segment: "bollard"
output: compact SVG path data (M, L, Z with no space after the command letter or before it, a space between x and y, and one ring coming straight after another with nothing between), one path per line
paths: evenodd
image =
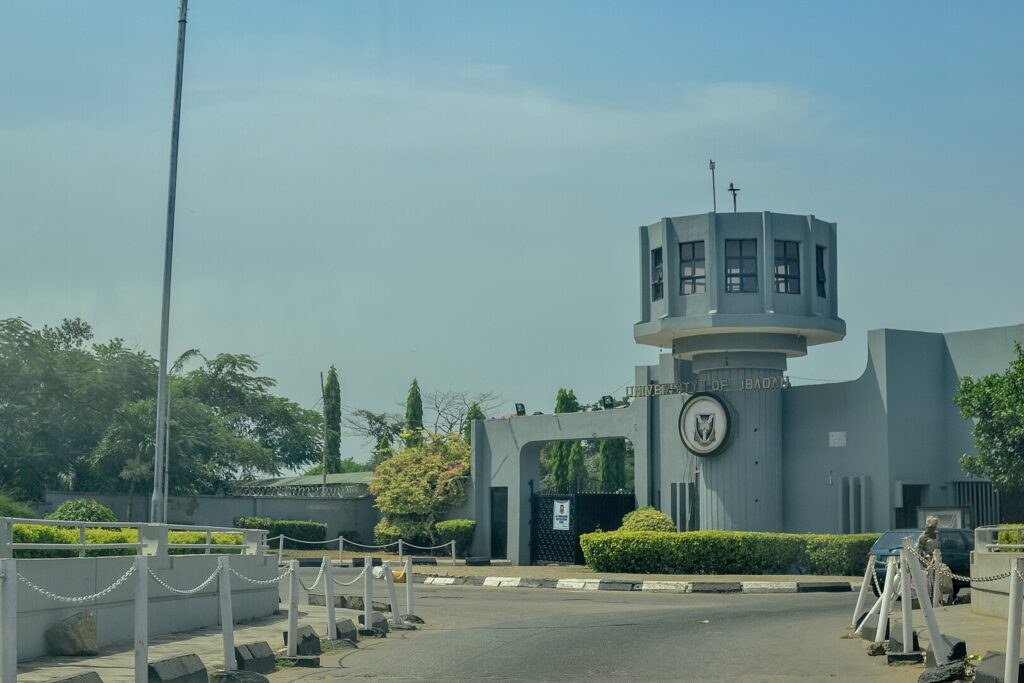
M79 528L79 558L86 558L86 528L84 522Z
M401 625L401 621L400 617L396 591L394 585L394 578L391 569L390 563L385 562L383 565L384 575L388 592L388 596L390 601L392 618L391 619L393 625Z
M452 539L451 544L452 567L456 566L456 545L454 540Z
M879 615L879 619L876 631L874 642L879 643L883 642L885 638L885 632L889 617L889 612L896 572L894 571L896 558L893 556L888 556L886 563L886 574L885 581L882 592Z
M280 564L283 559L284 540L284 536L282 533L278 538L278 563Z
M412 570L413 566L412 559L407 557L405 561L406 591L406 613L408 617L415 614L413 606L413 577Z
M339 565L343 565L344 560L343 555L344 537L339 535L338 542L339 540L338 553L338 557Z
M874 570L874 565L876 559L874 555L869 555L867 565L853 615L851 626L856 627L859 616L860 617L865 605L870 587Z
M327 614L327 629L328 639L332 641L337 639L334 590L333 567L330 557L325 556L323 561L325 589L325 602Z
M398 552L399 562L403 562L403 543L402 539L399 539L397 543L398 543Z
M1012 558L1009 583L1008 624L1007 628L1006 655L1004 673L1004 683L1018 683L1020 648L1022 605L1024 601L1024 581L1019 574L1024 573L1024 558Z
M16 559L1 559L0 564L0 683L16 683L17 669L17 631L16 627L17 609L17 572Z
M933 573L932 592L932 607L938 607L941 603L941 597L940 580L941 582L940 570L942 559L941 550L937 548L933 551L931 569Z
M912 596L909 563L909 553L905 548L900 550L899 562L902 587L902 631L904 647L903 654L909 655L915 653L913 635L914 637L912 618ZM920 589L918 593L920 602L926 602L927 595L921 596Z
M372 628L373 617L372 595L373 597L372 584L373 577L372 572L372 557L364 557L364 628L368 629Z
M949 652L947 643L942 637L934 615L934 611L924 598L927 592L920 587L929 585L920 564L912 558L910 564L910 571L913 582L917 589L920 606L925 617L930 643L936 663L940 665L949 661ZM910 539L904 539L904 548L910 549Z
M226 671L232 671L237 669L237 663L235 655L233 627L233 617L231 596L229 556L219 556L218 561L219 572L218 581L218 593L222 631L224 659L224 667Z
M149 580L148 567L148 556L138 554L135 558L134 622L134 662L135 680L148 680L148 584Z
M287 654L290 658L297 656L298 604L300 588L299 579L299 560L291 560L289 564L290 569L289 580L288 625L288 633Z

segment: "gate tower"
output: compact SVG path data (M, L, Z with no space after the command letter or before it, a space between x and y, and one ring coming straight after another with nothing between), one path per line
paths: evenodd
M800 494L782 490L782 386L788 358L806 355L808 346L841 340L845 335L845 322L837 316L836 225L808 216L764 212L714 213L668 218L639 229L642 288L641 320L634 325L635 342L671 350L673 357L691 364L676 363L675 382L712 395L702 408L682 408L678 455L696 487L700 529L779 531L783 529L783 496ZM715 415L715 398L725 407L725 414Z

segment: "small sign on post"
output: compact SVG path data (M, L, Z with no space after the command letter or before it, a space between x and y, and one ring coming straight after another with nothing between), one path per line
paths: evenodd
M570 500L554 500L553 530L570 530Z

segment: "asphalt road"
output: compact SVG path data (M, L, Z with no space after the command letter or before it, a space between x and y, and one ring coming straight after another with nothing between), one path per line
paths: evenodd
M671 681L915 681L922 667L887 667L881 659L867 657L862 641L840 639L855 602L855 594L712 595L696 594L659 594L469 587L433 587L416 585L416 612L428 622L419 632L393 633L383 640L364 642L359 650L326 653L320 670L293 670L274 675L274 680L324 680L371 678L393 681L599 681L610 680ZM383 582L375 582L375 596L384 597ZM304 581L311 582L316 571L303 570Z

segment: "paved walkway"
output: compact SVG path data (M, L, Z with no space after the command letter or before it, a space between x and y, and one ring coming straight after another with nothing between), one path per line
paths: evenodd
M130 643L103 649L97 657L46 657L19 664L18 683L46 681L58 676L64 676L91 671L97 671L105 683L132 683L134 679L134 655ZM221 629L208 627L185 633L169 634L154 638L150 644L149 656L150 662L185 654L197 654L211 672L223 667L223 643ZM235 628L235 644L242 644L266 640L275 651L283 647L282 633L287 627L287 616L284 611L272 616L237 624ZM326 633L326 609L322 607L302 605L300 609L299 626L310 625L320 634ZM359 612L338 608L335 618L356 620Z

